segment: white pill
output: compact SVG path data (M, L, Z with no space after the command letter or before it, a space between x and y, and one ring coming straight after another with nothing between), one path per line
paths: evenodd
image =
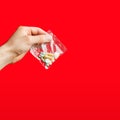
M52 63L52 61L48 59L45 59L45 63L49 65L53 64Z

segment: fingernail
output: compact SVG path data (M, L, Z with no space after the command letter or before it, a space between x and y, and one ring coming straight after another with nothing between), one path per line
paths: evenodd
M45 38L49 43L52 39L52 36L50 35L46 35Z

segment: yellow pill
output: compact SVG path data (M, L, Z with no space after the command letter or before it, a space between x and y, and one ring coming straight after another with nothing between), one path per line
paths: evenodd
M46 55L50 56L54 56L54 54L52 53L46 53Z
M54 58L54 57L46 55L45 54L44 59L48 59L53 60Z

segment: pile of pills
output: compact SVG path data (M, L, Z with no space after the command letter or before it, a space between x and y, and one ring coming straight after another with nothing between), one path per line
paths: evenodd
M61 55L57 52L53 53L44 52L41 52L39 56L38 56L44 64L46 69L48 69L49 66L53 64L52 63Z
M66 49L66 48L56 36L57 35L55 35L50 31L48 31L48 34L51 35L52 39L49 43L45 43L37 45L31 47L30 52L33 56L39 60L41 64L46 68L44 69L48 69L58 58L59 57L64 53L65 53Z

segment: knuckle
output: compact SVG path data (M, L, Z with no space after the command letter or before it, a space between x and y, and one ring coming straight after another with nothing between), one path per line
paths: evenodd
M18 29L21 30L25 30L27 28L24 26L19 26Z
M18 29L23 29L25 27L23 26L19 26Z

